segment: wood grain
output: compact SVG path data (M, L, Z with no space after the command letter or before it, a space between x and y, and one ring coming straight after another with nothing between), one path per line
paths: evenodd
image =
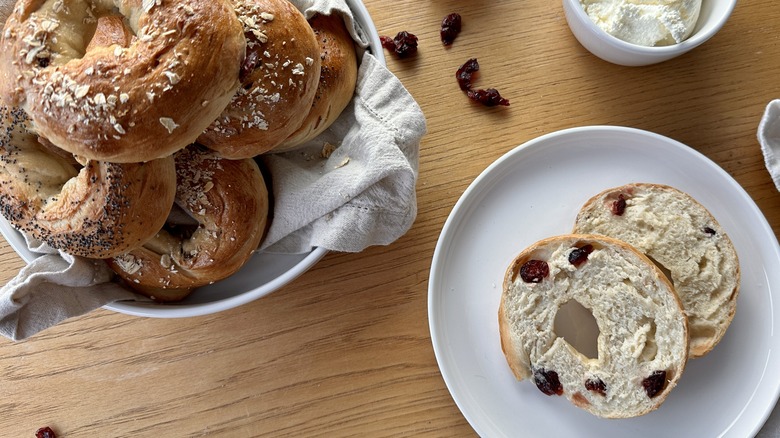
M39 426L49 425L65 437L250 436L471 436L475 434L454 403L439 372L431 345L427 316L428 273L436 241L449 212L465 189L490 163L515 146L540 135L573 126L603 124L631 126L656 132L687 144L714 160L743 186L762 210L776 234L780 229L780 196L765 168L755 133L766 103L780 96L780 12L775 0L740 1L727 25L711 40L687 55L655 66L632 68L607 64L582 48L568 30L560 4L546 0L508 1L471 1L365 0L380 34L393 35L402 29L416 34L420 41L418 56L400 61L388 55L388 65L422 106L429 127L420 149L417 221L406 235L388 247L373 247L359 254L329 254L309 272L277 292L240 308L204 317L164 320L133 317L102 310L69 320L22 342L0 341L0 436L31 437ZM498 88L511 102L511 107L488 109L468 101L453 78L456 68L473 56L482 66L474 85ZM438 34L440 19L455 10L463 16L463 31L451 48L442 47ZM4 241L0 244L0 282L9 281L25 265Z

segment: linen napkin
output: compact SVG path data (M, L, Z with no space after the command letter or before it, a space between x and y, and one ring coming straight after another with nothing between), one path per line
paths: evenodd
M343 252L358 252L369 246L390 244L407 232L416 217L417 209L415 188L418 174L419 144L426 131L426 122L420 107L398 79L377 58L367 51L368 39L344 0L292 0L308 19L316 13L341 14L360 50L360 65L354 98L330 129L298 150L261 157L271 174L274 202L272 223L260 250L278 253L297 253L310 251L314 247ZM22 340L71 317L81 315L117 300L147 300L111 281L112 272L101 262L68 255L27 238L28 249L42 255L19 272L17 276L0 289L0 334L12 340Z
M764 156L765 164L770 174L777 189L780 190L780 98L772 101L767 105L762 118L759 124L757 135Z

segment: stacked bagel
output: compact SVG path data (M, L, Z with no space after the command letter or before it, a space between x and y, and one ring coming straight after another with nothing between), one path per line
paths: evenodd
M267 181L255 160L261 154L294 149L313 139L335 120L353 97L357 74L355 45L340 15L318 15L309 20L287 0L197 0L174 2L155 0L18 0L5 23L0 41L0 204L3 216L18 230L68 254L105 260L127 286L158 301L180 301L195 288L218 281L236 272L260 245L270 218Z
M688 360L706 355L721 341L735 314L740 278L739 261L732 242L709 211L688 194L670 186L646 183L634 183L605 190L589 199L579 210L572 233L543 239L523 250L511 263L506 273L498 316L501 345L511 370L517 379L531 379L541 391L549 395L563 395L576 405L598 416L609 418L626 418L645 414L659 407L679 381ZM595 354L588 355L556 332L560 310L572 302L577 303L591 313L598 326Z

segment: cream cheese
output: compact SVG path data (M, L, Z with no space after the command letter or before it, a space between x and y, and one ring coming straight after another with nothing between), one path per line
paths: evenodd
M652 46L672 45L681 42L690 36L698 19L702 0L579 0L585 11L594 23L610 34L620 39L637 45Z

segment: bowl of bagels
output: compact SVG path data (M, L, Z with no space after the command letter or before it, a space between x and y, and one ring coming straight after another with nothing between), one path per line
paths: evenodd
M302 254L274 254L259 250L273 218L273 181L262 165L262 155L296 150L325 131L340 115L354 95L360 50L371 50L383 61L377 31L361 2L346 0L353 20L336 13L307 16L289 0L198 0L174 2L157 0L111 1L18 0L9 4L0 44L0 207L4 219L0 230L17 253L28 263L40 256L29 249L28 240L42 242L61 253L103 262L114 272L115 282L147 299L114 302L105 307L126 314L159 317L197 316L232 308L273 292L310 268L327 252L319 247ZM350 36L353 23L368 37L369 47L362 47Z

